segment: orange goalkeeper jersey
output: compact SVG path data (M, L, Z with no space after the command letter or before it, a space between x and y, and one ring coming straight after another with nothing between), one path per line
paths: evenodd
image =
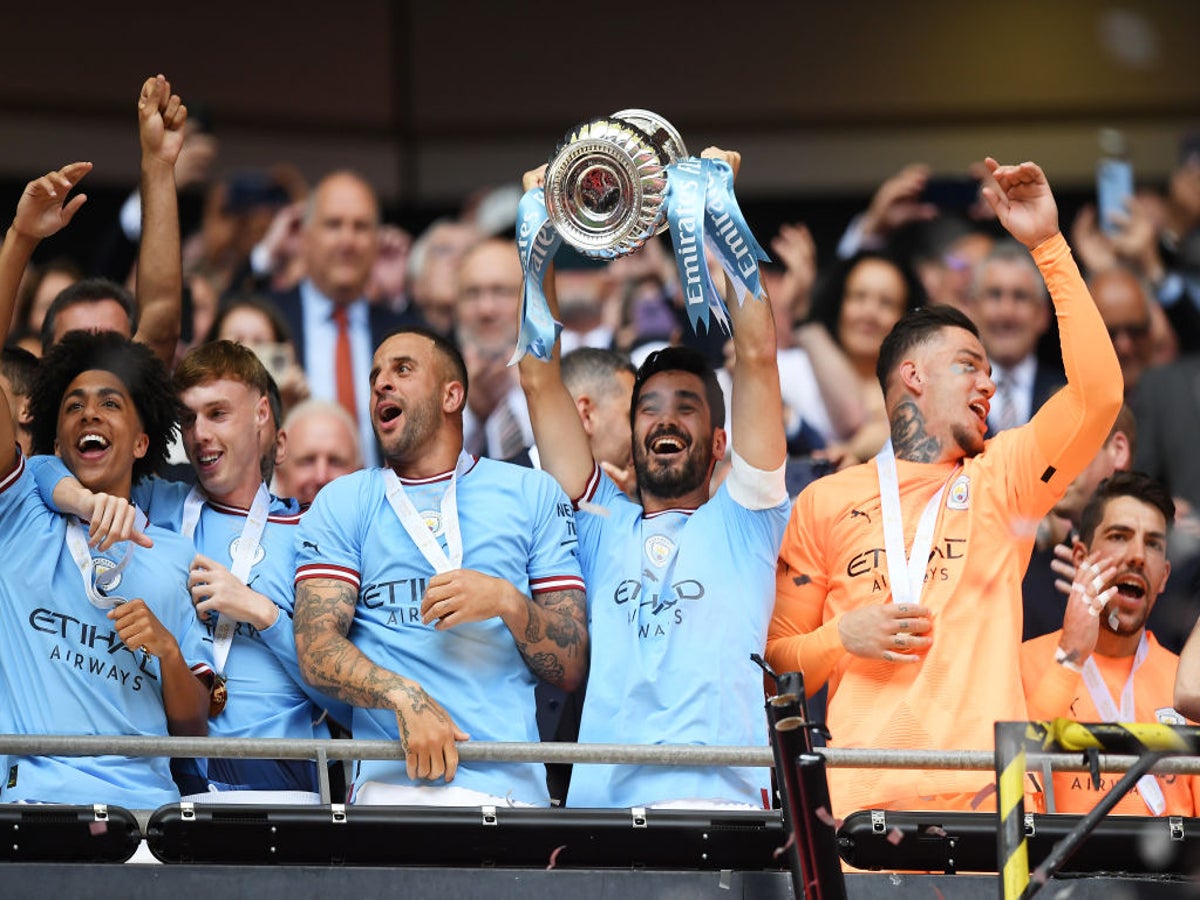
M918 749L992 749L994 721L1027 718L1018 662L1022 628L1021 582L1031 551L1036 525L1101 447L1121 406L1121 372L1102 321L1060 234L1037 248L1033 254L1052 294L1061 332L1068 385L1049 400L1027 425L1003 432L960 466L897 461L906 548L911 547L919 517L930 498L950 479L937 518L921 603L932 610L933 642L920 664L897 664L851 656L842 646L837 629L841 616L858 607L890 601L877 471L873 461L817 480L798 496L783 541L777 576L777 604L768 639L767 659L777 671L802 670L810 694L829 680L828 720L833 746ZM877 806L918 809L945 808L947 794L973 794L994 781L989 772L829 769L829 781L836 815Z

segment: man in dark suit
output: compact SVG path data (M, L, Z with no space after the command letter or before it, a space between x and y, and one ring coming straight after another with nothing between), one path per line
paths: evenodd
M1002 241L978 264L974 279L975 317L982 341L992 365L992 377L996 385L989 416L989 436L1007 428L1025 424L1048 397L1066 382L1062 371L1044 363L1036 354L1039 338L1049 329L1051 314L1047 289L1031 256L1024 247L1012 241Z
M379 458L369 416L369 375L374 349L391 330L403 324L414 324L410 314L397 314L382 306L369 305L364 293L378 252L379 206L374 190L359 175L341 170L324 177L311 196L305 213L302 250L308 276L294 289L272 297L289 324L300 363L306 373L314 397L340 403L355 420L361 437L366 465L378 465Z

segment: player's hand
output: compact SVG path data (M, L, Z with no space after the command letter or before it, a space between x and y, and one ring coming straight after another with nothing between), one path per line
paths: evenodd
M906 664L920 662L920 654L931 646L932 638L928 636L932 628L931 611L923 606L888 602L859 608L844 614L838 624L839 636L847 652L859 657Z
M170 84L162 74L146 79L139 95L138 104L139 131L143 160L156 159L174 168L184 141L184 127L187 117L187 109L178 95L172 94Z
M1057 207L1044 172L1033 162L1002 166L989 156L984 162L997 187L986 186L982 189L983 195L1001 223L1013 237L1032 250L1059 232Z
M104 493L91 493L91 510L89 516L89 546L104 552L117 543L131 540L137 545L148 548L153 547L153 541L138 527L137 516L137 508L125 498Z
M112 608L106 616L113 621L118 635L126 646L133 651L139 651L161 659L168 658L180 652L175 638L158 619L142 599L137 598Z
M189 589L197 615L202 621L215 623L214 615L223 614L237 622L247 622L259 630L264 630L274 624L279 614L279 609L270 599L246 586L226 566L197 553L191 564L188 580Z
M421 607L423 624L435 624L436 630L446 630L465 623L482 621L504 615L525 599L510 582L470 569L460 569L438 574L429 579Z
M469 740L469 735L457 727L446 711L415 682L407 681L394 700L400 738L406 752L406 772L409 779L443 779L449 783L456 774L459 758L456 742Z
M1116 593L1116 587L1108 585L1118 570L1112 560L1097 551L1086 557L1076 570L1068 598L1059 645L1073 664L1081 665L1094 651L1100 628L1100 616L1107 603Z
M616 485L620 490L628 496L637 499L637 475L635 467L631 464L626 467L619 467L609 461L602 461L598 464L602 470Z
M535 169L528 171L523 175L522 180L523 191L528 191L538 187L544 187L545 181L545 175L549 164L543 164Z
M53 235L67 225L87 199L86 194L77 194L67 202L67 195L92 169L92 162L76 162L64 166L28 183L18 203L12 226L14 232L24 237L37 241Z
M731 167L735 180L739 172L741 161L741 154L736 151L730 151L714 146L710 146L701 152L701 158L722 160Z

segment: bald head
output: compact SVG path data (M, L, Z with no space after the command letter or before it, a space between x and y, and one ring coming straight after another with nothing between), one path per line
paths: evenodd
M347 304L363 296L378 250L379 207L375 192L367 182L352 172L343 171L330 174L321 181L310 198L305 218L303 246L308 275L319 290L337 304Z

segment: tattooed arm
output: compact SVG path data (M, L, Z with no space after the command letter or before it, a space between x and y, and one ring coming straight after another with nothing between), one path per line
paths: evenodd
M310 578L297 582L295 595L294 624L297 649L301 671L310 684L328 694L356 706L394 710L401 740L406 752L407 775L411 779L453 779L458 763L456 742L470 737L458 728L443 708L415 682L374 663L347 639L357 600L357 591L344 581L326 578Z
M517 647L531 671L542 680L568 691L574 691L582 682L588 666L588 643L585 596L583 590L571 589L538 593L531 600L506 580L469 569L459 569L434 576L429 581L420 612L425 623L437 622L436 629L443 630L464 623L499 617L511 632Z

